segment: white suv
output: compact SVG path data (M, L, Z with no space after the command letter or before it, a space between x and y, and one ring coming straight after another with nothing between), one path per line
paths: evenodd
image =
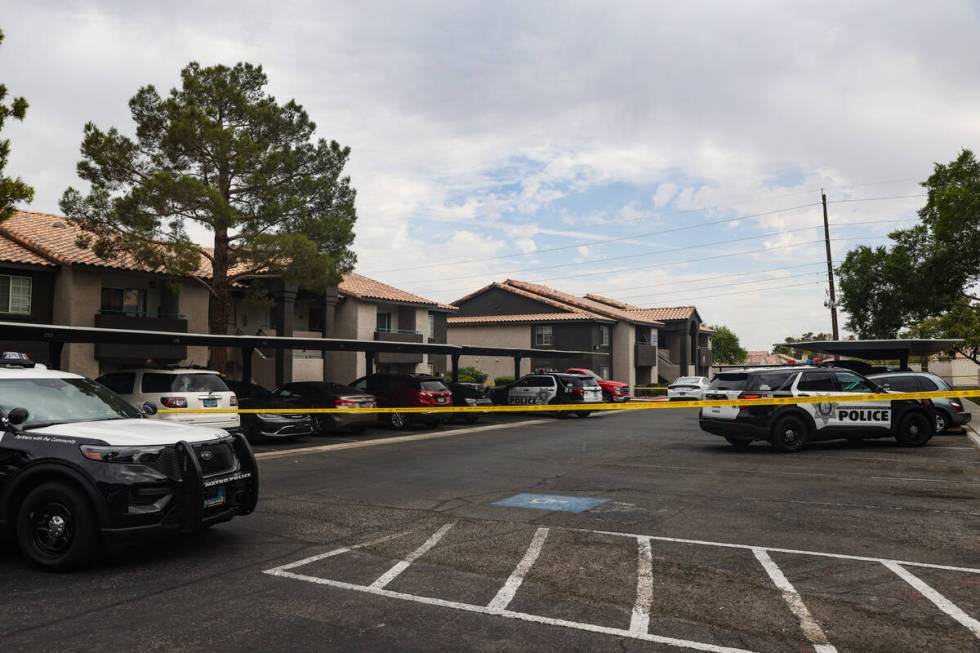
M235 393L231 391L217 372L198 368L148 368L112 372L99 377L97 381L112 390L138 409L147 401L158 408L173 409L237 408L238 402ZM193 425L221 428L234 433L240 432L240 419L237 413L167 413L157 413L157 418Z

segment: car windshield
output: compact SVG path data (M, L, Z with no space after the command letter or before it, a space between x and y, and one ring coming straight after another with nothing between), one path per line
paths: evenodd
M14 408L25 408L30 414L22 428L28 428L67 422L92 421L140 417L140 412L120 397L101 385L87 379L38 378L34 379L0 379L0 409L6 414Z

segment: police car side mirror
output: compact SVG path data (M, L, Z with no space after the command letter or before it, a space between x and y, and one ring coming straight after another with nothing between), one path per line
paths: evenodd
M30 415L28 409L21 407L17 407L10 410L7 414L5 420L12 426L17 427L25 423L28 419Z
M158 411L157 406L152 402L148 401L142 404L142 411L144 415L148 416L152 416L156 415Z
M890 384L886 383L884 384L882 384L881 388L886 391L890 391L892 388Z

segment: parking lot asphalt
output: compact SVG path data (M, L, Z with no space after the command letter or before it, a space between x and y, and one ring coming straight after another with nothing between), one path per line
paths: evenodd
M799 455L781 455L760 444L741 452L698 429L695 410L650 410L565 419L512 416L487 420L488 431L466 427L435 439L405 439L402 434L374 433L393 440L354 448L323 448L346 443L325 438L294 445L262 447L262 498L255 514L189 537L162 536L115 555L100 567L67 576L29 570L9 545L0 555L0 650L214 650L739 651L980 651L980 454L963 435L935 437L925 449L905 449L889 441L817 444Z

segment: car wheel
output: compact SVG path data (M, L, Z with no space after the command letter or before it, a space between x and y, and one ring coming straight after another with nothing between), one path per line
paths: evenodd
M898 430L895 437L898 443L904 446L915 447L924 446L932 436L936 425L923 413L916 411L903 417L899 424Z
M771 438L771 444L778 452L791 453L800 451L805 447L808 436L807 424L799 417L791 415L782 418L776 424L772 431Z
M943 411L936 411L936 422L935 433L940 434L945 433L952 426L952 421L948 415Z
M575 415L580 418L586 418L590 416L591 415L591 411L576 411Z
M738 438L731 436L725 436L725 439L733 446L737 449L742 449L740 450L748 449L752 442L751 440L742 438Z
M312 426L313 434L319 436L327 434L329 430L324 416L319 414L314 414L312 417Z
M389 413L387 421L390 427L396 430L404 430L408 428L408 419L406 414L398 413Z
M82 568L90 565L96 560L100 547L99 529L94 511L87 499L80 491L61 481L51 481L38 486L29 493L21 505L17 515L16 538L21 552L35 565L47 570L64 571Z

